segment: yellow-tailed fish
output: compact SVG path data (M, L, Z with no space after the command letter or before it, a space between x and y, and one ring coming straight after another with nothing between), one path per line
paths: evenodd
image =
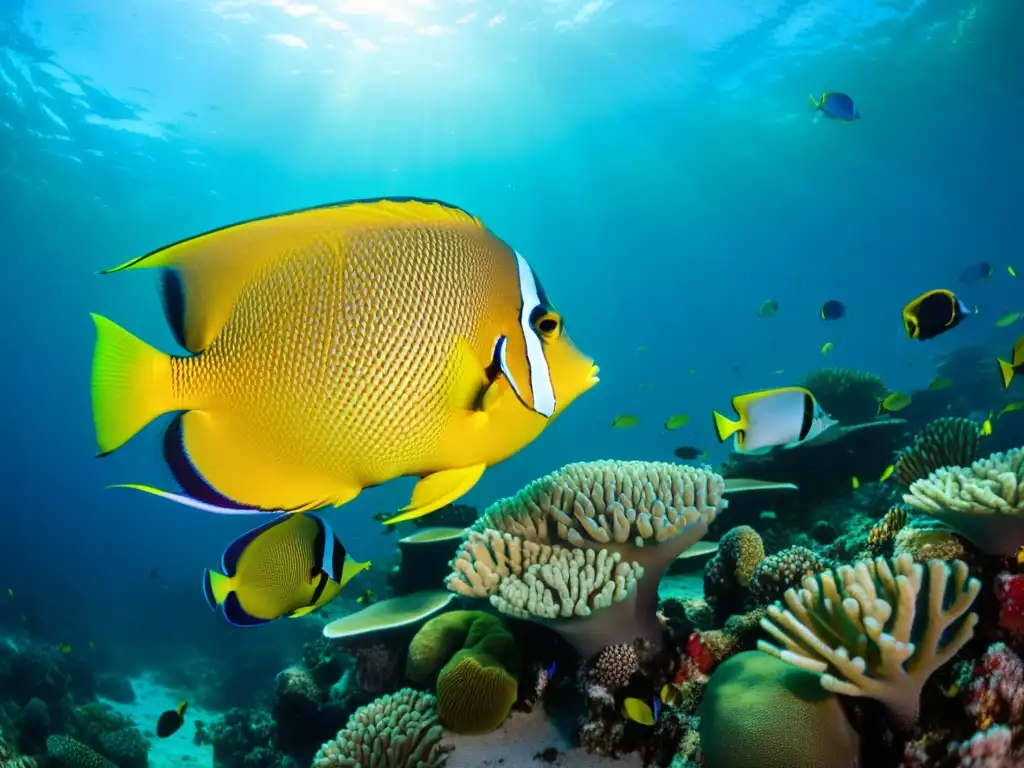
M1023 317L1024 317L1024 313L1020 312L1006 312L994 323L998 327L1006 327L1015 323Z
M170 356L151 347L107 319L93 314L97 335L92 374L93 414L101 456L113 452L161 413L178 412L164 441L166 457L184 494L175 494L138 484L124 485L204 510L222 513L297 512L350 502L363 489L403 476L420 477L409 504L391 522L419 517L455 501L473 487L486 468L507 459L537 437L554 416L597 382L597 367L571 344L563 323L526 260L467 212L435 201L402 199L362 201L323 206L244 222L183 240L104 272L164 268L163 293L168 323L189 356Z
M977 306L971 311L951 290L937 289L928 292L914 299L905 306L902 313L905 332L912 339L922 341L931 339L957 326L966 316L977 313Z
M668 418L665 424L665 430L675 430L687 425L690 421L690 416L683 414L675 414Z
M859 488L860 486L860 482L858 477L854 476L851 479L851 484L853 489L855 490Z
M65 642L61 642L58 646L59 651L63 654L67 654L71 653L72 649L71 645Z
M895 470L895 465L888 465L883 471L880 477L879 482L884 482L888 480L893 474Z
M1016 277L1017 273L1014 267L1009 265L1008 264L1007 269L1008 274L1012 277Z
M181 701L175 709L168 710L161 714L158 720L156 728L156 735L161 738L166 738L172 735L180 729L184 722L184 717L189 704L185 701Z
M221 574L207 569L204 574L204 593L212 610L220 606L227 621L237 626L256 626L284 616L297 617L308 614L333 600L352 577L370 566L369 562L359 563L346 556L345 548L322 518L309 513L283 515L242 535L228 546L222 557Z
M659 697L655 696L650 703L634 697L629 697L624 700L622 706L622 713L627 719L645 726L653 726L656 722L661 710L662 703Z
M637 352L644 352L648 350L648 346L646 345L639 345L637 348Z
M661 689L659 697L662 703L669 706L676 707L680 706L683 701L683 693L680 687L672 683L665 683Z
M992 422L994 411L990 411L987 417L979 428L979 437L986 437L991 435L993 431Z
M791 446L813 439L837 423L824 411L809 390L799 387L788 387L751 393L734 397L731 405L740 418L734 422L716 411L712 411L716 433L720 443L735 434L737 448L742 451L753 451L776 446Z
M1024 545L1021 545L1018 549L1016 557L1016 561L1019 566L1024 565Z
M359 596L356 599L357 604L364 605L370 605L375 601L376 595L371 589L367 589Z
M1024 371L1024 335L1013 344L1010 361L1005 361L1001 359L996 359L998 364L1004 388L1009 388L1011 382L1016 374Z
M888 394L885 398L878 399L877 415L882 415L886 413L894 413L904 409L910 405L912 401L911 395L899 392Z
M777 313L779 309L779 303L775 300L769 299L762 303L758 309L757 314L758 318L767 318L774 317Z
M637 426L639 422L639 418L635 415L631 414L622 414L614 418L611 424L612 428L622 429L631 428Z
M1024 402L1015 402L1007 405L1002 408L999 412L996 418L999 419L1004 415L1008 413L1018 411L1024 409Z
M834 347L834 344L831 342L827 342L822 345L820 351L821 355L826 355L830 353Z
M688 370L690 375L694 375L696 373L695 369L692 368Z
M10 598L14 598L14 592L12 588L8 588L7 592Z
M937 377L929 383L928 388L933 391L941 391L949 388L953 384L953 380L948 377Z

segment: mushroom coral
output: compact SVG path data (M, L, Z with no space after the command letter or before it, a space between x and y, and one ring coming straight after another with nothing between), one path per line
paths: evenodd
M800 592L790 588L785 594L785 608L776 602L761 621L761 626L780 646L759 640L758 648L807 671L819 673L822 688L837 694L873 698L886 706L898 726L909 727L917 721L922 687L934 671L947 662L971 639L978 617L973 613L965 615L980 591L980 581L968 577L968 567L961 561L946 563L933 559L926 568L905 554L888 561L882 558L862 561L805 578Z
M940 520L988 553L1007 557L1015 555L1024 541L1024 449L1019 448L1003 453L998 453L974 462L968 467L950 466L935 470L928 477L915 481L903 497L907 504Z
M664 571L680 553L701 539L720 510L726 507L724 479L708 469L658 462L603 461L571 464L531 483L514 496L493 503L469 530L446 583L450 590L467 597L487 598L499 612L544 623L562 634L586 658L606 646L643 637L658 643L664 632L656 617L658 584Z

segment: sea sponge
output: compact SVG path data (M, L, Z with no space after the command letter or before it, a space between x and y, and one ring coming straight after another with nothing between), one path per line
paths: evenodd
M849 696L863 696L883 702L898 725L908 727L917 722L922 687L934 671L949 661L971 638L979 616L967 612L980 591L980 581L968 577L968 568L961 560L948 564L934 559L926 569L905 554L888 561L880 557L805 578L800 592L790 589L785 595L786 608L779 604L770 606L760 625L781 647L759 640L757 648L808 671L819 673L822 687L832 692Z
M947 561L965 558L967 554L963 541L951 531L934 528L904 527L896 536L894 542L894 551L895 555L908 554L917 562L925 563L933 559Z
M429 683L436 676L438 716L447 729L460 733L473 734L491 732L503 722L517 698L520 657L514 638L507 632L498 617L478 611L453 611L436 617L425 624L413 639L408 652L407 677L419 684Z
M312 768L441 768L445 763L451 748L441 743L443 728L438 720L435 697L429 694L405 688L392 694L383 696L356 710L334 740L325 743L316 754Z
M63 768L119 768L116 764L70 736L62 735L50 735L46 741L48 763Z
M452 591L468 597L488 598L497 611L541 622L561 633L586 658L603 647L644 637L660 643L664 631L656 619L658 582L672 560L704 535L719 511L726 507L724 479L708 470L659 462L599 462L571 464L528 485L514 496L494 503L468 531L445 585Z
M947 466L969 466L978 459L981 424L966 418L945 417L934 420L926 425L916 437L912 445L900 451L897 456L894 473L899 482L908 487L916 481L926 477L939 468Z
M812 371L801 380L800 385L813 393L817 401L830 416L844 425L859 424L871 421L876 416L878 400L885 397L887 388L883 380L874 373L844 368L835 367Z
M997 453L973 463L969 468L954 466L937 469L926 478L914 482L903 497L907 504L940 520L988 553L1007 557L1015 555L1024 541L1024 449L1019 448L1003 453Z
M733 656L721 664L711 676L699 709L701 750L706 768L855 768L858 764L860 738L847 719L837 697L821 688L815 674L797 668L763 652L747 651Z

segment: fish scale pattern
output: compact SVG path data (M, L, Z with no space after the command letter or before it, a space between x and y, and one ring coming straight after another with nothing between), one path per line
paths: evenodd
M422 469L454 415L448 398L458 375L451 361L456 338L465 338L485 366L501 328L518 324L519 295L516 266L510 249L487 230L474 226L417 225L359 230L343 242L330 232L272 263L243 290L222 332L202 355L174 359L171 384L179 401L200 403L262 455L294 476L328 479L346 478L363 487Z

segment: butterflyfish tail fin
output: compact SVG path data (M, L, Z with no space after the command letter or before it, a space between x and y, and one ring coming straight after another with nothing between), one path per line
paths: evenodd
M91 395L96 438L101 455L106 455L120 447L156 417L179 408L171 388L171 357L149 345L108 319L97 314L91 314L97 333L91 372Z
M180 701L176 709L178 713L179 717L183 717L187 711L188 705L188 701Z
M349 557L346 557L339 583L342 588L353 578L361 572L370 568L372 564L372 561L358 562Z
M430 474L420 479L414 488L410 503L396 516L384 521L385 526L414 519L427 515L459 499L477 483L486 469L486 464L481 463L470 467L444 470Z
M724 442L731 436L743 428L742 421L734 421L713 410L714 426L719 442Z
M1016 372L1013 366L1009 363L1001 359L997 359L1003 383L1004 389L1008 389L1014 377Z
M211 610L224 603L228 596L233 590L230 578L218 572L206 569L204 573L204 593Z

